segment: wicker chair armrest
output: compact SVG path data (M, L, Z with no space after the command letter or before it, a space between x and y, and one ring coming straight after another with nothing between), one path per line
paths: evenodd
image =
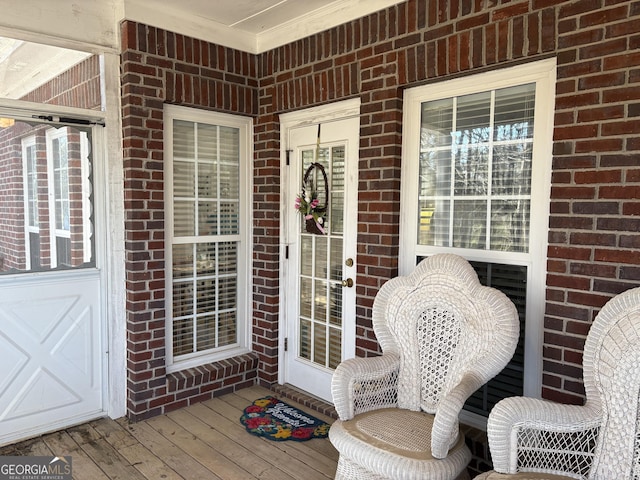
M399 356L391 354L385 354L379 357L359 358L348 359L339 364L332 377L332 395L336 411L341 420L348 420L360 413L381 408L388 408L397 407L397 385L399 366Z
M489 416L487 431L494 469L501 473L515 473L519 471L544 471L549 473L582 475L588 473L595 448L602 413L598 409L585 406L566 405L543 400L523 397L512 397L500 401L492 410Z
M434 421L431 440L432 455L436 458L445 458L450 447L456 442L459 432L459 414L468 398L484 384L483 380L469 372L461 380L440 402L436 411Z

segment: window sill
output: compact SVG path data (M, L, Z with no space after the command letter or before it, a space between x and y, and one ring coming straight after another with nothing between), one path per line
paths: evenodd
M213 382L218 382L222 385L236 383L237 377L246 374L251 371L255 371L254 375L257 375L258 355L252 352L230 358L172 372L167 374L167 388L168 392L174 392L195 387Z

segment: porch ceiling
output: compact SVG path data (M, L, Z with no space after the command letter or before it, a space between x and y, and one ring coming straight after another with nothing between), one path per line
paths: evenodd
M398 0L179 0L117 0L123 2L122 14L125 18L252 53L260 53L322 31L404 1ZM84 59L89 54L0 37L0 98L17 99Z

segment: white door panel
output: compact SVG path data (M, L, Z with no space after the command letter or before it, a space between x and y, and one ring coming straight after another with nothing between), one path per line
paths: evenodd
M318 123L301 122L296 125L285 125L283 129L290 164L287 168L283 209L284 235L288 256L282 271L282 311L286 349L281 349L281 383L288 383L327 401L331 401L331 378L336 366L344 359L353 357L355 353L355 302L357 211L357 185L359 134L359 117L352 114L341 119L338 112L334 118L319 119L313 112L308 116ZM294 208L296 195L301 193L303 179L311 163L321 163L330 187L324 235L306 231L301 213ZM322 174L318 169L313 173L318 178L322 197L324 193Z
M101 350L102 330L100 319L100 276L97 270L80 274L54 274L20 281L16 284L0 283L0 355L3 367L0 371L0 445L99 416L103 410L102 366L105 356Z

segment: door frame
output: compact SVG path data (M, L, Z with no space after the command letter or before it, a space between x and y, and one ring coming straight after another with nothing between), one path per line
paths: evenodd
M287 206L292 206L295 200L289 196L288 184L291 180L290 175L295 174L294 169L288 168L287 161L289 146L288 142L290 131L294 129L313 126L334 121L344 120L355 117L360 117L360 108L361 102L359 97L330 104L287 113L280 115L280 135L281 157L280 168L281 176L280 227L280 258L279 265L280 275L279 298L279 315L280 319L278 341L278 383L282 385L285 381L286 372L285 351L285 341L290 326L286 311L286 307L288 296L285 279L291 274L286 253L291 240L288 237L289 227L287 213ZM355 320L348 330L343 330L343 334L347 340L344 344L343 358L349 358L355 356Z

